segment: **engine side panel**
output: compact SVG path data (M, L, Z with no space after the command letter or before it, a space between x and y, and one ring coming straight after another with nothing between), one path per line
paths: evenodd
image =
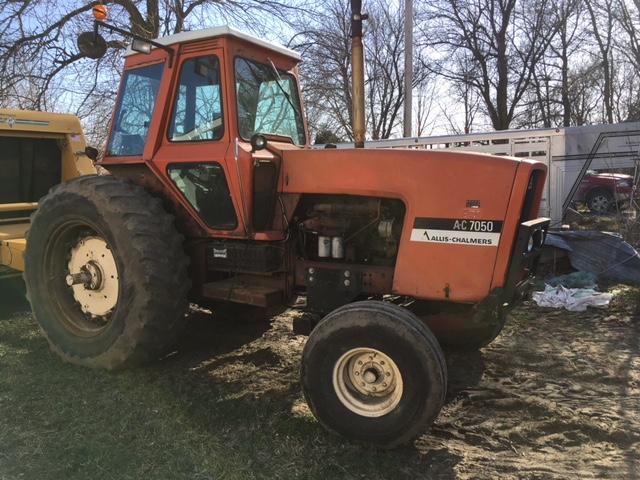
M399 199L405 204L406 211L394 273L393 293L428 299L475 302L487 296L491 289L499 248L502 255L510 256L514 230L520 215L507 216L511 200L513 209L520 211L525 192L514 186L514 179L520 166L530 170L532 164L480 154L399 150L363 150L316 150L298 151L288 150L283 152L282 186L284 193L356 195Z

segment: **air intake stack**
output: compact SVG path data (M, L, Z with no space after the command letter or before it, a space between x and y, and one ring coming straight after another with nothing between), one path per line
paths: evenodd
M368 15L362 13L362 0L351 0L351 12L352 64L352 125L355 148L363 148L365 139L365 112L364 99L365 95L364 88L364 55L362 37L362 22L368 18Z

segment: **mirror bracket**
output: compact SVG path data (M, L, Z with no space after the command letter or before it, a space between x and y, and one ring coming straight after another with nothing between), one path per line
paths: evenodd
M118 33L136 40L147 43L155 47L163 50L168 53L168 68L172 68L175 53L173 49L167 46L153 40L147 39L132 32L128 31L107 23L101 21L95 20L94 23L94 31L96 35L100 27L106 28L109 31Z

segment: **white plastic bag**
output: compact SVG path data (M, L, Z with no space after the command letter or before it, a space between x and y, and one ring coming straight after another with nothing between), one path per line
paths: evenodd
M534 292L532 296L537 305L543 307L564 308L570 311L585 311L588 306L601 307L607 307L611 300L612 295L608 293L597 292L593 289L583 288L572 289L566 288L561 285L554 287L546 285L544 292Z

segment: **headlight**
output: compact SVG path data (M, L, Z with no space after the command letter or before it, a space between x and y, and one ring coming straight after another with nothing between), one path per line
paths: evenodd
M527 248L527 252L531 252L533 250L534 246L534 239L533 235L530 237L528 241Z
M544 232L542 229L538 229L533 231L530 236L528 241L527 248L527 252L532 252L534 248L541 248L544 243Z
M535 247L539 247L540 248L543 246L545 238L544 231L541 229L534 231L534 232L532 236L534 243Z

